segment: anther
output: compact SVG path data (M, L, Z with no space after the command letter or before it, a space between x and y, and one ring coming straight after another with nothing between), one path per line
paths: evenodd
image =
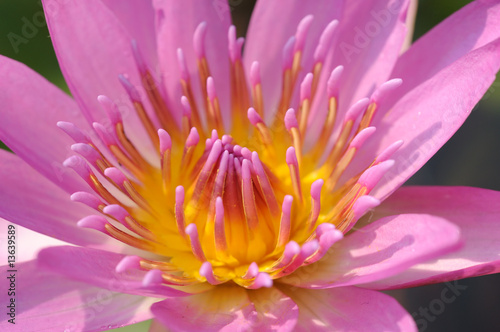
M315 226L318 218L320 214L321 206L321 190L324 182L321 178L312 183L310 191L311 199L311 213L308 222L308 230L311 231Z
M289 147L286 152L286 162L289 167L291 180L295 195L302 204L303 202L303 198L301 185L301 181L298 162L295 151L294 147Z
M256 229L258 224L258 217L255 202L254 190L252 181L251 170L251 163L248 159L244 159L241 166L242 187L241 192L242 190L243 203L244 211L248 227L252 231ZM237 164L236 161L235 159L235 164Z
M194 255L200 262L205 262L206 258L202 248L201 245L199 237L197 228L195 224L190 224L186 227L185 232L189 237L191 245L191 248Z
M138 256L125 256L116 266L115 270L117 273L121 273L132 270L137 270L141 268L141 258Z
M162 284L163 282L163 278L162 274L163 274L161 270L157 270L155 269L147 272L144 276L142 282L142 286L144 287L157 286Z
M217 285L225 282L228 280L221 279L217 277L214 273L211 263L207 261L202 264L199 271L200 275L206 278L207 282L213 285Z
M259 115L262 117L264 116L264 109L262 91L260 71L260 66L259 62L255 61L251 64L250 73L250 82L252 86L252 94L253 106Z
M185 198L185 194L183 186L178 186L175 191L175 217L177 228L179 232L180 235L184 238L186 238L185 226L184 203Z
M293 197L290 195L285 195L282 205L282 212L280 222L279 233L275 250L279 250L286 245L289 240L290 236L291 228L291 212L293 201Z
M96 210L101 211L106 205L105 203L94 195L86 192L74 192L70 197L71 200L77 202L82 203Z

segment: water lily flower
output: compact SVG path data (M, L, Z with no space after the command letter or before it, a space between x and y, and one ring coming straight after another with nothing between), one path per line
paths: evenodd
M378 290L401 288L499 272L500 268L500 192L464 187L400 187L453 135L489 87L500 67L500 5L497 1L477 0L464 7L408 48L407 42L414 5L407 0L371 0L362 2L335 0L299 1L257 1L246 39L238 38L230 17L230 6L224 1L136 1L91 0L70 2L45 0L43 4L54 47L72 99L22 64L0 57L0 138L14 153L1 151L0 174L2 231L11 223L17 227L20 252L16 263L15 325L3 314L1 328L37 331L97 331L154 318L152 330L191 331L416 331L416 322L395 300ZM10 301L2 291L2 304Z

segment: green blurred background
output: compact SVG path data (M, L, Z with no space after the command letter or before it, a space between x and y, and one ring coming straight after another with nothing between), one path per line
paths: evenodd
M500 190L500 124L500 81L497 80L460 130L409 182L413 184L430 185L465 185ZM43 22L41 2L33 0L0 0L0 54L13 58L26 64L66 91L68 91L56 60L46 26ZM424 331L500 331L500 276L487 276L461 281L467 288L453 303L447 304L442 314L437 316ZM425 0L420 1L415 30L416 39L452 13L471 1L459 0L448 0L438 1ZM440 297L445 284L438 284L413 289L388 292L400 301L410 313L418 312L419 308L427 308L433 300ZM238 28L239 34L244 34L255 0L250 0L231 1L233 18ZM118 329L115 331L147 331L150 321L141 324ZM34 32L27 37L22 35L22 28L26 21L37 23ZM26 38L13 47L11 40L15 38L14 34ZM0 147L6 147L0 142Z

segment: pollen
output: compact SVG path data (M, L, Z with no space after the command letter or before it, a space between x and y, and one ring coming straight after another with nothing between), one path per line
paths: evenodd
M97 98L108 115L110 126L95 122L90 136L71 123L61 122L57 125L76 141L71 148L77 154L66 160L65 165L75 170L88 184L93 191L73 193L71 199L92 207L96 213L79 221L77 225L99 231L137 250L137 255L125 256L115 269L120 272L132 269L144 270L143 285L160 284L186 288L195 285L233 283L248 289L268 287L301 267L319 261L350 230L361 216L380 202L369 193L392 165L391 156L403 142L395 142L368 165L353 175L345 175L358 151L376 130L371 124L384 94L389 93L400 84L400 80L389 81L381 86L374 97L361 99L339 116L339 91L341 87L343 67L339 66L328 72L325 68L325 51L332 42L338 22L334 21L326 26L316 47L312 68L302 68L302 58L312 16L306 16L299 24L296 32L284 47L281 98L274 109L265 104L262 92L266 82L262 81L259 62L254 62L247 74L242 61L243 38L236 38L236 29L232 27L228 30L230 96L219 96L214 79L211 75L210 64L206 57L205 38L208 27L203 21L193 35L193 50L178 49L179 86L182 91L181 109L169 109L154 75L140 55L140 46L133 40L131 47L147 94L142 97L124 73L118 79L129 97L156 154L148 157L129 136L117 105L103 94ZM312 104L316 102L321 77L325 77L322 98L326 98L326 117L320 126L313 126ZM219 97L231 97L231 126L226 124ZM187 68L184 52L195 52L198 68ZM196 98L194 84L201 86L202 98ZM199 81L193 81L188 71L197 70ZM315 137L315 144L305 144L310 134ZM149 112L146 105L153 105Z

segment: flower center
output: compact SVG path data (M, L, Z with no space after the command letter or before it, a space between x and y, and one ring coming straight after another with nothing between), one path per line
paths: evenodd
M375 130L370 124L377 109L380 96L398 85L399 81L390 81L381 86L371 99L366 98L354 104L345 113L343 121L336 124L339 98L338 85L344 67L338 66L329 75L327 90L328 112L315 146L305 148L304 140L312 121L310 111L323 70L326 51L333 37L337 22L333 21L325 28L314 54L314 68L301 80L297 111L288 107L293 103L294 91L300 74L305 38L313 17L307 16L299 24L296 35L285 45L284 54L282 95L273 120L267 123L263 120L264 111L259 63L253 63L248 81L241 59L242 39L236 39L234 26L229 29L229 60L231 71L232 130L230 135L226 133L215 85L205 54L204 40L207 27L205 23L199 25L194 35L194 46L203 96L202 106L196 99L183 51L178 49L181 87L184 95L181 100L182 112L174 112L168 108L154 76L141 57L136 44L132 46L146 95L142 96L124 74L119 77L158 155L148 159L138 145L128 138L121 115L113 101L102 95L98 99L109 115L110 127L94 122L93 127L98 139L92 139L70 123L62 122L57 124L77 142L71 148L83 157L71 156L64 164L74 169L93 189L94 193L78 192L71 199L87 204L101 213L79 220L79 226L96 229L130 246L146 251L152 255L127 256L117 265L117 270L136 269L146 270L143 284L159 283L178 286L185 286L207 282L214 285L231 281L245 288L269 287L273 281L320 259L366 211L380 202L367 195L391 165L390 156L401 146L401 142L394 143L359 174L344 180L342 176L359 149ZM155 112L149 112L144 104L146 97Z

